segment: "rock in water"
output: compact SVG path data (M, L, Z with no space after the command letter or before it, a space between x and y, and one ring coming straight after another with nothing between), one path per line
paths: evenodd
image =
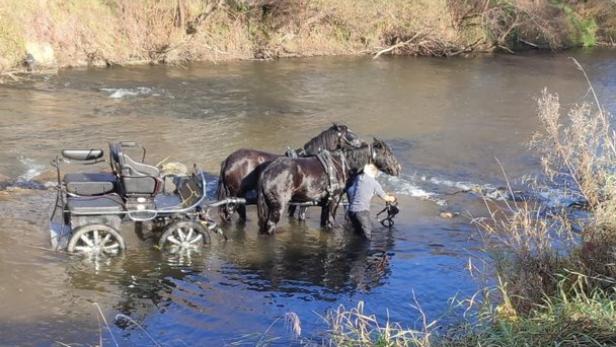
M450 219L458 215L458 213L447 211L444 211L440 212L440 217L446 219Z

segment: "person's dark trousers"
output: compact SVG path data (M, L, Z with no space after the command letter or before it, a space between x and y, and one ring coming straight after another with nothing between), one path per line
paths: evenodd
M371 239L372 223L369 211L359 211L357 212L349 211L348 215L351 222L355 231L363 236L368 239Z

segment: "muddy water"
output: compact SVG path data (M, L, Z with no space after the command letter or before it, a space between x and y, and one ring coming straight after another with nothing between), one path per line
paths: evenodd
M147 146L151 164L168 157L189 164L194 163L214 174L223 157L242 146L283 153L287 146L298 147L333 121L343 121L366 139L377 135L390 143L404 168L401 179L380 178L387 189L400 196L402 212L393 231L382 230L379 238L368 244L342 229L329 233L318 230L318 210L310 212L308 223L285 222L275 237L259 236L252 207L247 225L228 227L226 242L218 238L201 254L178 258L161 255L149 241L137 240L129 224L124 231L129 239L129 250L123 257L95 262L50 251L46 220L53 197L51 191L33 190L0 195L0 345L49 345L57 342L95 344L101 337L106 345L141 345L151 343L148 333L160 344L170 346L265 342L275 335L283 345L293 341L284 322L285 313L296 312L302 321L302 337L317 340L325 325L319 315L341 304L352 306L365 299L368 312L413 326L419 313L412 307L414 295L430 319L440 319L443 326L458 318L459 310L450 310L449 297L468 297L484 284L465 270L470 258L477 262L482 256L475 228L462 216L446 220L438 215L444 210L479 216L484 214L481 200L471 194L449 194L468 187L497 187L503 183L497 157L512 179L537 171L538 163L526 150L525 144L537 127L534 100L545 85L559 94L564 106L583 101L587 85L566 55L528 55L451 59L399 58L372 60L365 58L320 58L266 62L238 62L222 64L195 64L178 67L141 67L64 71L58 75L0 88L0 174L25 181L42 173L48 181L49 160L63 147L100 147L113 140L136 140ZM616 105L616 65L613 51L573 52L586 67L603 101L613 111ZM129 315L143 330L117 314ZM109 326L100 320L99 307ZM373 211L381 207L375 200Z

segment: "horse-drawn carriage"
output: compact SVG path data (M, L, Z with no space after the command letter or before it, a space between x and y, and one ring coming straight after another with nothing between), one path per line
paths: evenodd
M305 209L310 206L321 206L321 227L331 226L346 188L365 165L373 164L380 170L390 175L396 176L400 175L401 167L390 147L383 141L375 138L372 143L365 143L347 126L334 123L330 128L313 138L300 149L283 155L248 149L241 149L232 153L222 162L218 190L219 199L231 196L245 198L257 207L260 231L273 234L277 224L288 209L289 215L293 215L296 208L300 206L299 219L305 219ZM222 221L229 221L236 210L223 207L219 210ZM237 210L240 220L246 220L246 207L242 205ZM388 213L388 225L396 214ZM252 194L257 199L249 199Z
M147 226L157 237L159 249L174 252L191 249L199 249L210 241L210 231L222 231L209 216L209 208L218 207L222 221L229 221L234 211L238 211L241 219L245 219L245 205L248 192L258 192L256 200L260 230L271 234L287 209L292 214L295 207L321 206L321 226L328 226L335 215L346 187L354 176L367 164L373 164L382 171L395 176L400 173L400 166L390 147L381 140L376 139L370 144L361 141L348 127L335 124L304 145L300 156L287 156L252 150L238 150L222 162L216 202L207 202L206 176L195 168L192 174L165 174L157 167L145 163L146 149L135 142L109 143L109 156L110 172L72 172L62 175L61 164L66 163L89 165L105 162L103 149L63 150L52 163L57 170L57 198L51 218L52 246L56 249L65 249L69 252L100 255L111 255L121 253L127 246L120 229L124 221L132 221L142 227ZM137 149L141 151L140 160L134 160ZM388 212L390 225L395 213ZM304 218L305 212L300 211L300 218Z
M208 216L209 208L244 203L243 199L229 198L214 202L207 202L206 179L204 173L194 168L193 174L169 175L162 174L159 168L145 163L146 151L144 147L134 142L109 143L109 157L110 171L102 172L85 172L67 173L62 176L61 164L66 163L89 165L105 162L103 149L65 150L51 163L57 169L57 198L51 218L52 245L57 249L65 249L70 252L99 255L117 255L127 247L121 232L122 222L128 221L151 226L152 231L158 235L158 246L163 250L174 252L190 249L197 249L210 242L210 232L218 230L217 224ZM136 160L127 153L141 150L141 160Z

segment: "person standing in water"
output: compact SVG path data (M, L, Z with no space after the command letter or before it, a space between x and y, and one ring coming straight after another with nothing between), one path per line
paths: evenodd
M360 233L369 240L371 238L372 226L372 221L370 217L370 203L372 198L375 194L387 202L395 202L396 198L392 195L386 194L379 183L376 179L379 173L378 168L372 164L366 164L362 173L356 176L352 184L347 190L347 196L349 203L348 212L348 216L356 232Z

